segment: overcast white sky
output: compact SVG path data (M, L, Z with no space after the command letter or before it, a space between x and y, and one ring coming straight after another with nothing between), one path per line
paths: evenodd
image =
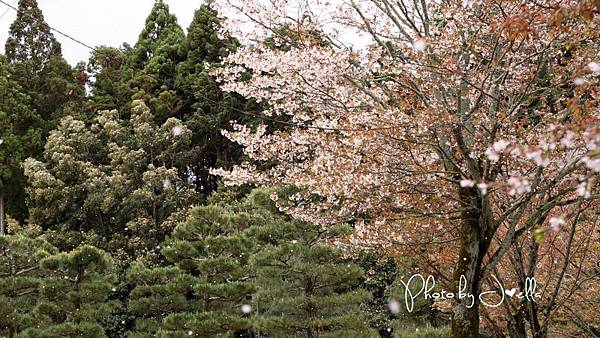
M46 22L51 26L84 42L91 46L106 45L115 47L127 42L133 45L144 26L144 22L154 3L154 0L38 0L38 4L43 12ZM195 11L205 0L165 0L169 5L171 12L177 16L179 23L186 31L193 17ZM88 59L89 50L54 32L62 47L63 56L73 65L80 61ZM10 25L16 17L15 11L11 9L0 19L0 53L3 53ZM0 2L0 17L8 8ZM3 0L8 3L18 4L16 0Z

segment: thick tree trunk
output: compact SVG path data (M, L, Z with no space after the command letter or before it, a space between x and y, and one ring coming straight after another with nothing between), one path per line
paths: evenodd
M480 245L478 240L476 234L463 233L461 248L458 265L454 275L454 280L456 284L459 297L456 302L453 308L452 325L452 335L456 338L474 338L479 337L479 293L480 291L478 278L480 273Z
M482 284L480 279L483 260L490 243L490 225L487 220L481 197L475 188L467 188L460 191L461 199L464 203L464 212L462 213L461 244L458 263L454 275L455 286L457 290L455 301L452 311L452 337L457 338L478 338L480 321L479 314L479 296Z

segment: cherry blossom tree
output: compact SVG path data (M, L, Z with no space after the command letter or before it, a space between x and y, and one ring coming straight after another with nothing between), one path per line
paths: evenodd
M229 171L216 169L212 172L224 176L228 184L293 185L300 190L290 198L276 199L281 209L296 217L326 226L346 220L356 227L353 236L343 243L358 246L402 247L416 243L431 245L443 243L453 259L451 268L454 282L464 275L469 283L464 291L475 295L519 240L538 236L550 227L557 229L575 222L576 213L560 211L584 203L597 210L600 137L598 98L600 67L598 39L598 2L561 0L521 1L397 1L381 0L299 1L217 0L213 5L221 15L231 17L223 34L231 34L247 45L226 58L218 74L223 90L236 92L265 105L264 118L280 121L287 127L274 130L264 125L255 128L238 124L224 135L244 146L249 161ZM471 308L466 298L456 299L452 307L452 332L455 337L479 337L480 309L478 300Z

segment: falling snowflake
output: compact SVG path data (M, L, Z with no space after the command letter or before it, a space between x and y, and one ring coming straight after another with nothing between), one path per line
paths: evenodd
M164 189L168 189L171 188L172 185L170 180L168 179L164 179L162 183L163 183L163 187Z
M172 133L174 136L178 136L182 134L183 132L183 128L181 126L177 125L172 128Z
M460 186L464 188L466 187L469 188L474 186L475 184L476 183L472 180L464 179L460 181Z
M480 191L482 195L486 195L487 193L488 185L486 183L482 182L482 183L477 184L477 186Z
M552 217L551 219L550 217L549 224L551 229L556 232L560 230L560 228L566 224L566 223L562 218L558 217Z
M578 86L584 85L585 83L585 79L581 77L576 77L573 81L574 84Z
M420 40L416 40L413 44L413 50L416 52L420 52L425 50L427 45L426 46L426 42L424 40L418 39Z
M393 299L389 301L388 305L389 309L392 314L398 314L400 311L400 302L394 299Z
M241 309L242 313L247 314L251 312L252 311L252 307L250 305L246 304L241 307Z
M600 73L600 63L596 62L591 62L588 64L588 68L593 72L596 73Z

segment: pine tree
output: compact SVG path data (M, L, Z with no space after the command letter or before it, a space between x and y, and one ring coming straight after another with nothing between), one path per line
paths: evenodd
M248 303L254 288L248 263L248 259L255 246L256 242L245 233L257 220L250 215L243 213L234 213L220 206L206 206L193 209L190 219L181 225L177 226L162 252L173 267L148 270L134 269L129 275L136 286L131 295L130 308L147 319L137 321L136 330L138 335L145 331L147 335L148 322L160 323L160 328L156 327L159 336L172 337L184 336L190 334L199 337L230 337L234 334L250 330L250 323L242 311L242 306ZM173 313L168 315L164 309L169 309ZM164 304L161 311L156 307ZM148 280L155 282L149 286ZM143 279L147 283L139 283Z
M295 221L280 224L280 231L286 234L278 243L265 246L251 259L256 273L257 292L254 296L252 303L257 313L256 330L269 336L278 337L367 337L377 336L377 332L369 327L368 319L361 312L361 304L367 303L372 296L358 285L363 272L360 268L344 259L339 251L330 245L318 242L324 234L316 226Z
M106 253L96 248L89 246L83 246L69 253L60 253L43 259L40 263L45 275L42 281L42 295L34 311L39 324L24 331L23 335L29 337L42 337L46 338L57 337L105 337L103 323L107 317L119 304L109 298L117 278L113 272L111 257Z
M391 287L396 285L399 272L397 264L393 258L379 253L375 251L361 251L353 261L365 271L364 275L361 279L361 286L372 294L373 299L364 305L364 310L368 317L370 325L378 330L381 337L386 338L391 338L394 318L394 314L390 311L389 306Z
M33 311L34 307L40 296L40 287L42 274L39 265L40 261L52 254L56 253L56 249L44 240L40 238L31 238L21 235L13 235L9 236L0 236L0 305L0 337L14 337L22 331L37 324Z
M135 330L129 333L129 337L146 337L155 335L160 328L164 318L170 314L193 311L194 307L191 300L193 292L194 277L174 266L149 268L138 261L132 265L127 274L127 281L134 287L128 298L128 311L135 316Z
M19 84L12 78L9 65L4 57L0 55L0 235L5 234L5 200L7 212L22 221L26 216L24 192L25 181L21 167L21 161L27 157L33 155L42 144L41 119L29 104L30 98L23 91Z
M162 252L171 265L167 268L148 269L136 267L128 275L135 287L131 295L129 308L142 318L137 322L135 336L145 336L182 337L188 335L203 337L253 336L259 333L268 336L309 336L314 333L320 336L369 336L376 335L360 312L359 306L370 299L369 294L358 286L362 270L345 259L330 245L316 243L321 237L338 235L341 228L324 233L316 226L292 220L280 214L269 197L270 191L256 190L240 201L235 201L235 194L220 194L211 200L214 204L194 209L188 221L176 227Z

